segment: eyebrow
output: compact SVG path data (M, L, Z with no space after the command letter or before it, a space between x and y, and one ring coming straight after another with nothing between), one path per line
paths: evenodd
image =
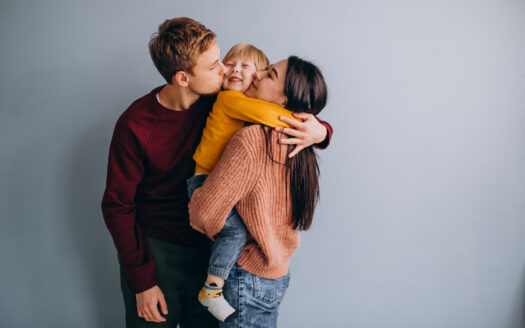
M277 78L278 78L278 74L276 70L274 70L276 69L272 67L272 71L273 71L276 77Z

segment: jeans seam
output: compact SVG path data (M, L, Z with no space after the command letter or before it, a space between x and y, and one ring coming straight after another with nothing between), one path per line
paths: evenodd
M244 323L244 307L245 309L243 297L244 291L243 285L244 287L242 273L239 267L236 268L236 269L238 273L239 280L239 284L238 288L239 292L238 299L239 322L239 327L243 327Z

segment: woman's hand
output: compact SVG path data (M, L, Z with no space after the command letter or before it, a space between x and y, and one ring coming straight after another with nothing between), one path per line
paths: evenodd
M278 118L292 127L293 128L275 127L276 132L281 132L291 137L285 138L280 139L280 144L295 144L296 146L289 155L290 159L305 148L324 141L327 135L327 128L317 120L313 114L305 113L293 113L294 116L302 120L301 122L282 116Z

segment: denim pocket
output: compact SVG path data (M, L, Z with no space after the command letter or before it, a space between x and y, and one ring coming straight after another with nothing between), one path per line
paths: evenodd
M259 300L269 305L275 306L279 304L283 298L286 291L289 285L290 275L288 274L283 277L275 279L267 279L253 275L253 279L254 297Z

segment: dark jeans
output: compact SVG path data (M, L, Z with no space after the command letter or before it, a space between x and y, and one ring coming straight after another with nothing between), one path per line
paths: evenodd
M279 307L289 285L290 277L289 271L285 276L274 279L266 279L252 274L244 270L236 264L232 269L223 289L225 297L229 304L237 310L224 321L220 323L220 328L239 328L243 327L256 328L276 328Z
M168 321L161 323L147 322L143 319L138 317L136 306L136 297L127 279L121 265L121 287L124 298L126 313L126 328L145 327L165 327L176 328L178 324L182 328L218 328L218 321L198 301L198 293L206 277L206 270L210 252L210 248L193 248L160 241L152 238L146 238L154 258L160 283L159 287L165 296L169 314L165 317Z
M247 230L245 225L234 207L227 217L224 226L216 237L214 244L213 242L207 273L219 277L225 280L228 278L231 269L238 259L247 242ZM192 177L187 180L189 198L191 198L195 190L203 185L207 175L202 174Z

